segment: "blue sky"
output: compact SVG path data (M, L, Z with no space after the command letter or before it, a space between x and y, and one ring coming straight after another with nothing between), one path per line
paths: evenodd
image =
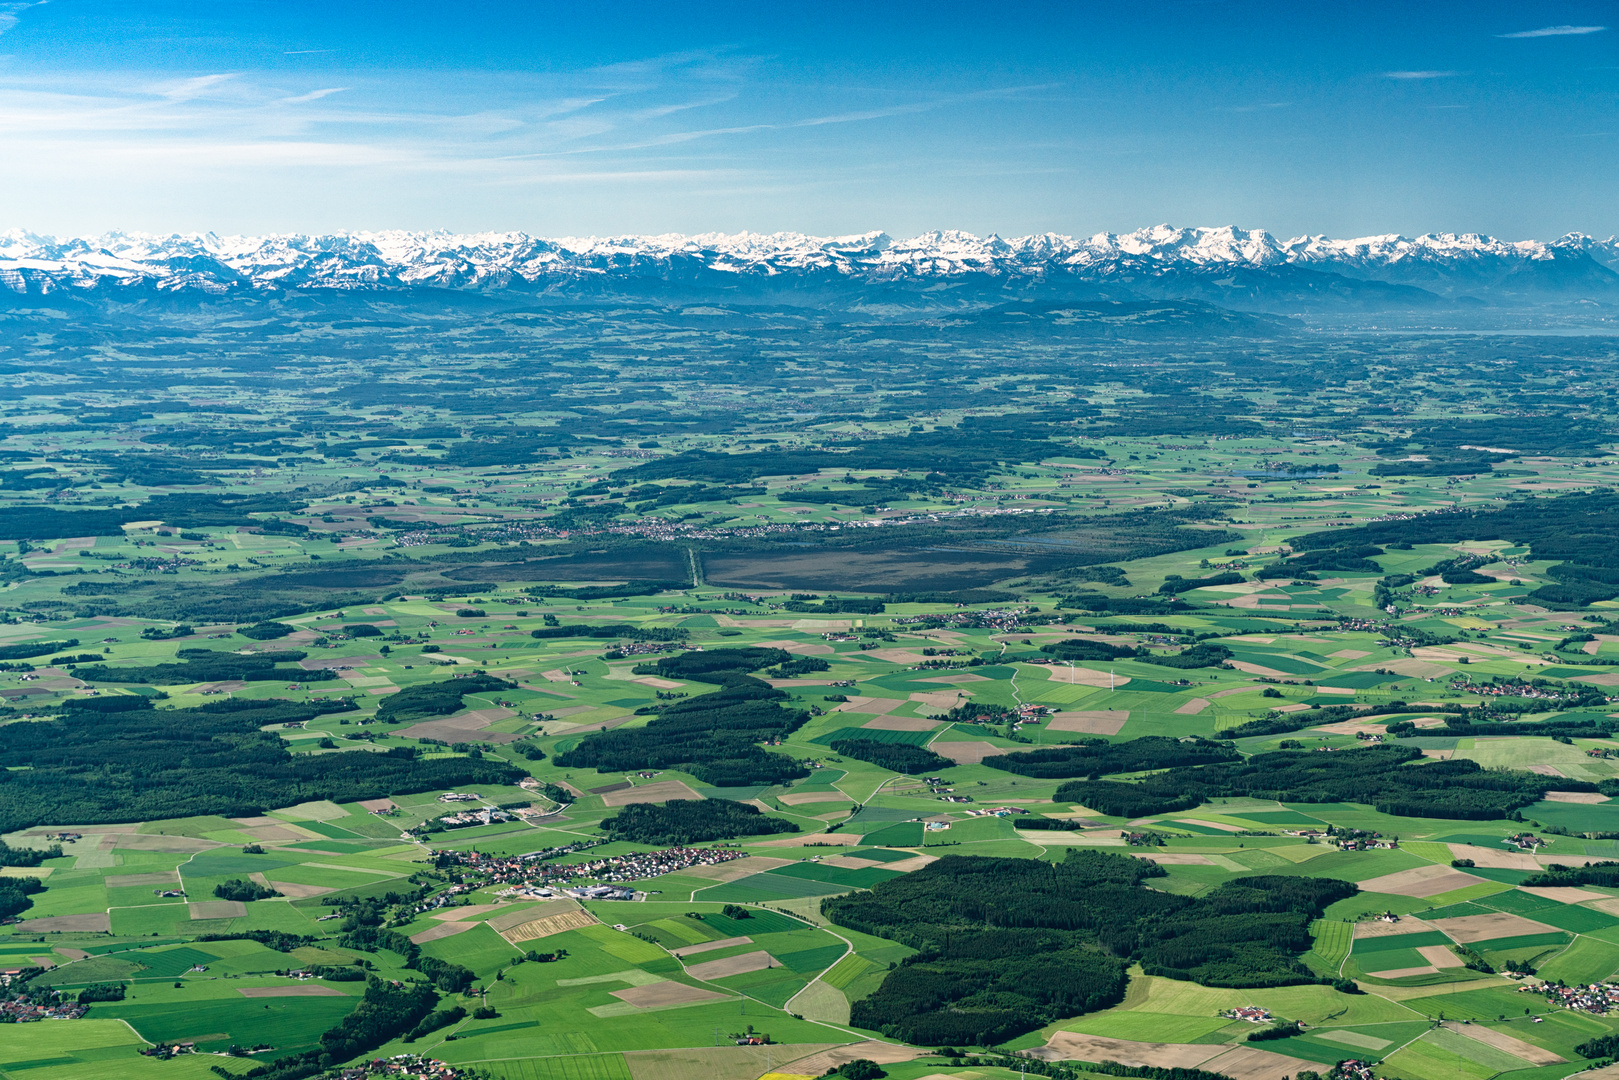
M1482 231L1510 238L1619 233L1619 3L1357 3L1344 5L1198 0L1151 3L881 2L419 2L415 0L0 0L0 225L66 235L110 230L251 232L397 228L518 229L548 235L759 230L841 234L881 229L903 236L937 228L1000 233L1119 231L1161 222L1267 228L1280 234Z

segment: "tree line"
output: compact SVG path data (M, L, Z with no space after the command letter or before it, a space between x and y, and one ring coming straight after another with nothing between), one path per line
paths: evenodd
M1079 743L994 756L983 763L999 770L1041 779L1062 779L1202 765L1241 760L1240 755L1230 744L1196 738L1185 740L1161 736L1148 736L1113 744L1103 739L1086 739Z
M1547 790L1599 790L1592 784L1522 772L1486 769L1470 759L1426 761L1416 747L1386 745L1328 753L1287 750L1258 754L1244 760L1172 768L1135 782L1089 779L1072 781L1058 788L1053 801L1079 803L1108 816L1134 817L1189 810L1212 798L1249 797L1304 803L1352 802L1372 804L1380 813L1449 819L1490 820L1505 818L1542 798Z
M88 682L135 683L151 685L185 685L203 682L230 681L315 682L330 681L338 677L335 671L280 667L305 659L308 653L298 650L271 651L247 655L206 649L181 649L176 653L179 663L126 666L98 664L75 667L74 676Z

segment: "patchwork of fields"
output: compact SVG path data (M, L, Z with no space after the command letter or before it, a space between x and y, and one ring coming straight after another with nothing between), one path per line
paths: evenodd
M1602 425L1520 415L1513 386L1556 392L1565 368L1508 342L1485 380L1474 344L1363 344L1410 394L1463 394L1470 419L1447 428L1452 407L1350 415L1337 386L1382 401L1390 384L1356 361L1125 351L1145 382L1066 353L1035 381L988 374L1004 345L905 358L927 395L832 379L794 384L793 363L726 357L695 384L663 363L666 330L604 311L588 332L640 356L607 378L583 359L554 359L562 388L539 395L505 358L467 341L468 385L506 402L498 424L445 381L417 401L397 360L310 359L300 378L238 341L271 375L218 371L219 391L159 386L127 417L37 335L26 346L77 398L40 391L1 402L0 555L0 810L4 843L0 966L37 995L122 983L123 999L92 1001L86 1018L0 1028L0 1074L33 1080L231 1074L322 1046L378 984L433 982L443 1024L394 1029L367 1054L417 1053L513 1080L749 1080L817 1076L855 1056L882 1061L894 1080L1012 1080L1001 1056L968 1063L853 1022L945 945L862 934L823 915L826 899L902 885L939 860L979 855L1049 864L1092 851L1157 861L1151 890L1199 899L1240 878L1337 879L1358 884L1289 945L1308 981L1251 988L1131 971L1123 1001L975 1050L1057 1062L1199 1068L1241 1080L1282 1080L1356 1057L1394 1080L1561 1080L1593 1062L1577 1049L1619 1030L1607 1016L1557 1007L1535 986L1603 982L1619 974L1619 879L1571 877L1580 866L1619 860L1619 757L1613 752L1619 599L1606 599L1611 487L1619 477ZM1231 760L1326 771L1378 745L1410 754L1402 774L1490 776L1493 795L1434 804L1343 784L1225 787L1194 799L1129 802L1190 749L1213 747ZM729 720L659 743L674 718L704 714L706 697L770 727L749 743ZM1017 755L1155 745L1126 770ZM1531 511L1575 498L1594 525L1575 548ZM767 831L664 828L694 803ZM712 328L767 316L659 314L688 328L697 351ZM1221 1015L1246 1005L1300 1029L1249 1043L1263 1026ZM703 665L741 648L760 661L708 682ZM1517 518L1443 532L1453 506ZM137 1051L176 1041L198 1051L158 1062Z

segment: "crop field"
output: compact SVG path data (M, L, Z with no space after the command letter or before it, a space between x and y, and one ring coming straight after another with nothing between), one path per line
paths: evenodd
M827 900L905 882L938 859L975 855L1050 864L1097 852L1157 861L1153 890L1193 903L1246 876L1357 884L1311 918L1294 985L1223 987L1131 969L1121 1001L1040 1022L982 1048L1065 1055L1063 1034L1207 1062L1227 1053L1241 1080L1269 1080L1357 1056L1400 1080L1578 1072L1581 1046L1619 1023L1550 1003L1537 981L1602 982L1619 975L1619 879L1578 876L1586 862L1617 861L1619 594L1597 571L1614 565L1610 529L1582 548L1536 515L1569 499L1605 523L1619 471L1602 418L1544 424L1516 394L1559 395L1582 364L1591 410L1608 409L1612 387L1575 341L1552 363L1539 343L1373 340L1354 361L1293 345L1238 355L1203 342L1172 361L1158 349L1122 343L1099 365L1051 337L895 353L888 382L796 376L854 356L820 329L787 332L738 311L714 317L788 361L665 365L662 328L619 313L591 323L589 346L614 349L610 373L566 349L537 364L547 390L475 341L458 361L484 393L505 395L499 418L446 382L416 395L417 368L386 349L362 371L337 355L218 326L207 340L244 366L198 373L206 389L171 387L120 354L94 359L143 395L128 416L56 344L29 338L43 381L0 403L0 569L0 832L6 881L39 877L0 936L0 963L41 993L122 982L124 1000L93 1002L85 1019L5 1027L0 1071L39 1080L245 1072L228 1046L266 1046L256 1062L309 1049L356 1008L368 975L426 983L468 1016L410 1041L394 1031L373 1053L418 1052L515 1080L753 1080L776 1067L737 1039L825 1048L883 1036L860 1018L915 946L831 922ZM1256 759L1315 769L1402 753L1402 770L1513 770L1474 802L1378 783L1198 783L1195 800L1167 800L1159 787ZM758 729L714 726L675 753L659 733L742 686ZM1011 1080L1003 1068L934 1058L886 1066L895 1079ZM1247 1044L1255 1025L1220 1014L1249 1004L1306 1027L1292 1037ZM118 733L82 761L64 731ZM153 1062L138 1047L193 1041L199 1053ZM578 343L586 330L558 312L545 340ZM742 656L715 682L702 664Z
M250 1062L225 1060L210 1056L186 1056L165 1062L140 1056L137 1051L144 1043L127 1025L113 1020L84 1020L71 1025L42 1023L9 1027L6 1040L0 1040L0 1069L11 1075L45 1075L72 1080L88 1080L113 1074L138 1080L160 1080L169 1076L190 1080L213 1076L210 1067L218 1063L233 1075L252 1067Z

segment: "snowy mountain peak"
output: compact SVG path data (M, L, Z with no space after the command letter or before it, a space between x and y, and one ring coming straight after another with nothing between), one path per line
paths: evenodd
M1077 296L1085 283L1118 296L1125 283L1139 295L1199 294L1189 282L1231 279L1231 273L1261 275L1249 283L1291 281L1296 294L1309 274L1423 290L1436 298L1515 290L1619 290L1619 243L1572 232L1553 241L1505 241L1475 233L1387 234L1340 240L1312 234L1281 241L1265 230L1229 226L1185 228L1161 224L1126 233L1101 233L1080 239L1053 233L1007 238L942 229L903 239L879 231L830 237L795 233L679 234L538 238L522 232L449 233L396 231L251 236L112 232L93 237L51 238L15 228L0 233L0 288L19 293L126 290L262 294L295 289L398 290L418 287L553 295L651 288L735 289L765 282L775 289L841 283L857 288L925 288L929 282L1020 290L1062 288Z

